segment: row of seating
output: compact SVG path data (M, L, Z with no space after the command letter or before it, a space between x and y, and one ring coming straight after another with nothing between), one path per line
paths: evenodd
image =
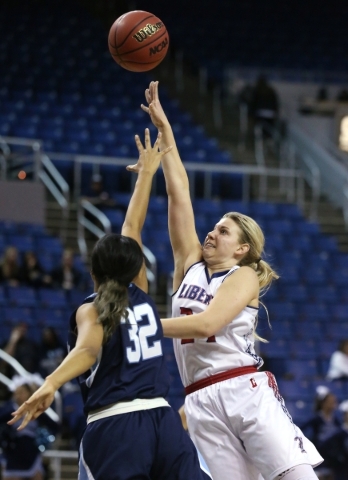
M0 286L0 305L4 306L27 307L59 308L63 309L70 305L78 305L91 291L72 290L54 289L41 287L35 288L24 286L10 287ZM16 315L20 314L20 308L16 310L11 309L7 317L10 317L16 313ZM29 315L30 311L26 310L22 312L23 316ZM7 310L6 309L2 311L6 314Z

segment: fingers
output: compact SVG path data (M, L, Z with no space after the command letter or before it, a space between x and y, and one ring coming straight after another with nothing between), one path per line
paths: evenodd
M146 89L145 92L145 97L147 102L150 103L151 103L151 96L150 89ZM151 85L150 83L150 87L151 89Z
M172 150L173 146L170 146L168 147L164 150L160 152L161 154L161 156L163 156L168 153L168 152Z
M158 87L159 83L157 80L156 82L152 82L152 100L154 101L158 101L159 96L158 95Z
M142 104L140 106L142 110L146 112L147 113L149 113L149 107L146 106Z
M130 165L126 166L126 169L127 171L136 172L138 171L138 165L136 164L132 165Z
M139 136L137 135L135 135L135 142L139 152L140 155L144 149L144 148L141 141Z
M151 145L150 132L148 128L146 128L145 131L145 148L148 152L149 150L150 148L151 150Z

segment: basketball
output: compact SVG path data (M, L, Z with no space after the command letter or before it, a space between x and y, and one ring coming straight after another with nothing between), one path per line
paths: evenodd
M135 72L144 72L152 69L159 65L165 57L167 53L169 45L169 36L166 27L160 19L151 13L139 10L135 10L124 14L117 19L110 28L108 39L109 50L115 62L125 69Z

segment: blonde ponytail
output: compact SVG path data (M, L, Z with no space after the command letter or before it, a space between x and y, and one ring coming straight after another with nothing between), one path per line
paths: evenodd
M108 279L101 284L98 289L97 295L94 300L94 305L98 314L98 322L103 326L104 336L103 343L106 343L113 333L118 325L119 325L123 316L126 320L128 317L128 313L127 309L128 305L128 290L126 286L122 286L115 279Z
M270 287L273 280L279 279L279 276L267 261L261 257L264 253L264 249L265 239L262 230L256 221L250 217L237 212L229 212L224 215L223 218L229 218L237 224L241 232L239 239L241 243L245 243L249 245L249 250L239 263L240 266L248 266L254 270L257 274L260 288L260 296L264 295ZM268 341L259 336L256 332L257 322L256 320L254 335L259 341L267 343ZM266 311L269 325L270 325L268 311L265 305L261 302L259 303L264 306Z

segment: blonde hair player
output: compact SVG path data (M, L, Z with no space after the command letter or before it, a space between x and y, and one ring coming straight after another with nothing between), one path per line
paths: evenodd
M174 338L174 350L181 377L186 390L185 410L190 435L205 459L215 480L247 480L266 479L305 480L318 479L312 468L324 461L313 445L293 422L280 395L275 378L270 372L258 372L264 361L255 353L254 342L260 294L278 276L263 258L264 236L260 227L252 218L237 212L227 213L213 225L202 246L197 236L187 174L179 156L170 124L160 104L158 93L158 82L152 82L145 93L148 106L141 106L150 116L153 123L162 134L161 148L172 145L173 149L162 158L162 163L168 196L169 214L169 231L174 254L173 319L161 319L165 336Z

